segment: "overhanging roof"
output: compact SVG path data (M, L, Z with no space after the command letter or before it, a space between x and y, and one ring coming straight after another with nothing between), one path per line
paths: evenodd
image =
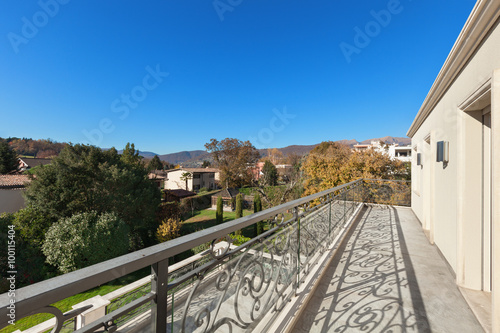
M495 24L500 15L500 1L496 0L479 0L476 4L438 75L422 105L407 133L407 137L412 137L442 98L479 47L483 41Z

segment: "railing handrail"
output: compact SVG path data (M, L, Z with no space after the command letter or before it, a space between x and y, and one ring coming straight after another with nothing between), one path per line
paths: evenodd
M33 305L40 309L62 299L90 289L131 273L137 270L154 264L167 259L201 244L215 240L248 226L275 216L288 210L349 187L365 180L359 179L354 181L276 206L272 208L212 227L134 252L111 259L85 268L59 276L16 290L15 296L16 302L16 317L21 318L30 313ZM8 311L7 306L11 303L7 292L0 296L0 326L4 325L8 319L7 315Z

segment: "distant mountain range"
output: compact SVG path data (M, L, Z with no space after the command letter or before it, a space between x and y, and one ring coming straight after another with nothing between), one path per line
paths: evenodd
M158 155L161 160L174 164L181 164L185 166L200 166L205 159L211 161L210 154L203 150L194 150L192 151L184 151L170 154ZM404 137L395 137L388 136L384 137L365 140L360 142L356 140L339 140L338 142L351 146L351 147L357 144L368 144L374 141L381 141L388 144L392 144L396 143L402 146L411 144L411 139ZM316 144L312 145L293 145L282 148L276 148L285 156L292 154L303 155L307 154L315 147L320 144ZM157 154L150 152L144 152L140 151L140 155L146 158L151 158ZM259 149L261 156L267 156L267 149Z

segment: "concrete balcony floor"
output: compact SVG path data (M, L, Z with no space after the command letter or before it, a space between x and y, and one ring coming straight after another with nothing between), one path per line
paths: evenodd
M340 246L293 330L294 333L313 332L484 332L470 309L456 285L453 274L436 247L428 242L419 222L409 208L373 205L365 208L344 241Z

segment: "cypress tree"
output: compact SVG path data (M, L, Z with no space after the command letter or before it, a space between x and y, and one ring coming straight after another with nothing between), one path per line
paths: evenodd
M216 224L219 224L223 223L223 201L221 196L220 195L217 199L216 212Z
M256 194L254 197L254 213L261 211L262 211L262 206L261 199L259 194ZM255 224L254 225L254 230L255 236L257 236L264 232L264 222L262 221L260 221Z
M243 202L242 195L240 192L236 197L236 205L235 203L236 209L235 207L236 215L236 219L241 218L243 215L242 206ZM236 235L240 235L242 234L241 230L237 230L235 233Z

